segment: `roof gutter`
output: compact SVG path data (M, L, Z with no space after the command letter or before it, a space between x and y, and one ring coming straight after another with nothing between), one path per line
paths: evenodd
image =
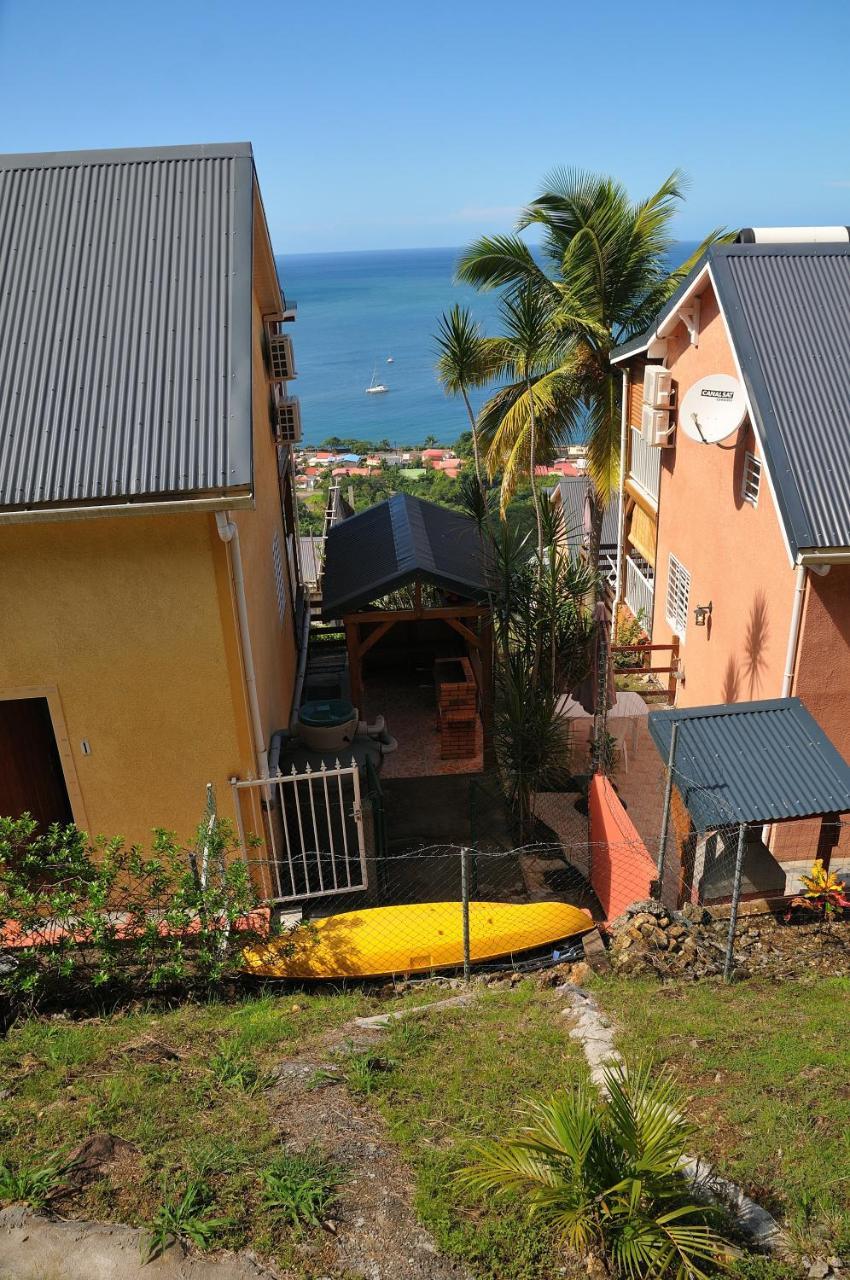
M843 565L850 564L850 548L826 548L798 551L797 561L798 565L803 565L814 568L820 566Z
M216 511L216 522L218 533L227 548L234 602L236 607L242 663L249 705L254 747L260 778L265 779L269 777L268 757L260 710L250 633L241 549L238 528L230 518L230 511Z
M138 502L122 502L73 506L51 506L0 510L0 526L29 523L50 523L84 519L165 514L219 512L225 509L249 509L255 507L254 496L250 491L242 494L221 495L216 497Z

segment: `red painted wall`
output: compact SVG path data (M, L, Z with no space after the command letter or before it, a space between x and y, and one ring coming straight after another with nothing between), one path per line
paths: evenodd
M596 774L591 781L588 800L591 849L591 883L607 919L614 919L632 903L649 897L651 885L656 875L655 864L609 780Z

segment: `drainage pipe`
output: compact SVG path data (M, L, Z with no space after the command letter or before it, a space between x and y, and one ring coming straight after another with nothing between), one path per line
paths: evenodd
M624 487L627 432L629 413L629 376L628 369L624 367L622 374L622 392L620 446L619 490L618 495L618 531L615 588L611 624L611 643L616 644L618 611L621 593L624 538Z
M799 563L796 568L795 590L785 663L785 670L781 693L782 698L790 696L793 681L800 630L807 577L807 567Z
M305 679L308 654L310 621L310 592L305 590L304 603L304 610L299 649L299 657L293 694L290 724L291 732L295 732L297 727L296 723L297 713L301 703Z
M235 600L243 671L246 685L255 752L260 778L265 779L269 777L268 760L259 702L250 633L243 567L238 528L232 520L228 511L216 511L217 530L222 541L227 545L233 591Z

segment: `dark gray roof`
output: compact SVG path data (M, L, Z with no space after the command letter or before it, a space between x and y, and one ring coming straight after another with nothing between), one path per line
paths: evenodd
M850 546L850 244L713 245L707 257L719 301L728 325L792 552ZM617 349L613 357L618 360L645 349L661 324L676 310L675 298L659 315L650 332ZM698 266L683 288L692 282Z
M850 811L850 768L798 698L780 699L650 712L649 730L664 761L668 760L673 721L678 722L674 779L698 831L707 831L731 824L760 823Z
M560 477L556 488L560 493L567 544L572 551L578 550L585 538L585 507L590 481L586 475L577 477ZM618 539L618 506L613 500L604 510L600 547L605 548L616 548Z
M0 156L0 508L128 499L247 488L251 482L251 284L254 169L250 144Z
M402 492L335 525L328 533L325 554L322 616L327 620L358 609L413 581L417 576L451 592L469 598L483 598L488 593L481 535L474 521L460 513Z

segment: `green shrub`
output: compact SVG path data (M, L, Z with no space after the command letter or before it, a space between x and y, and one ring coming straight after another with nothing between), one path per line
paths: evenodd
M147 993L172 988L211 988L232 971L247 935L233 932L234 923L258 904L244 861L231 856L237 845L231 825L223 820L200 828L197 847L180 847L172 833L156 829L150 854L117 838L91 840L74 826L54 825L42 833L28 814L18 819L0 818L0 995L8 1000L13 1014L29 1011L48 1001L77 1003L114 992Z

